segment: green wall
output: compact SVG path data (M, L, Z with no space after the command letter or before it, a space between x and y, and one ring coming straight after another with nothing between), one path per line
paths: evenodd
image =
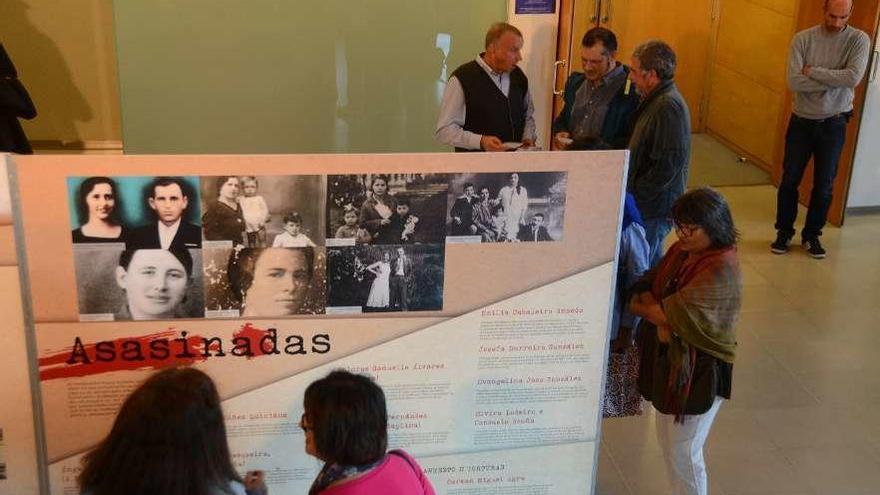
M482 49L485 30L493 22L506 19L506 0L186 0L122 0L114 3L125 153L269 153L434 151L448 149L432 141L444 78L460 64L472 58ZM443 34L450 35L448 58L437 45Z

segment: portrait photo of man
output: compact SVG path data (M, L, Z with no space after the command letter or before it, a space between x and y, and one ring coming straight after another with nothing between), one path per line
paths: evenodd
M151 182L146 199L146 203L149 208L148 212L154 216L155 220L143 226L133 229L127 239L126 245L127 249L178 249L201 248L202 233L200 227L186 221L185 215L190 203L190 189L182 178L174 177L157 177Z

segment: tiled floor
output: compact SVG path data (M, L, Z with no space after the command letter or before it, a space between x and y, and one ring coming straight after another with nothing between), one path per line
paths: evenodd
M722 406L708 440L706 451L711 495L864 495L880 493L880 325L876 324L880 307L880 215L850 216L844 228L828 227L822 239L829 254L825 260L812 260L798 246L785 256L772 255L768 247L774 236L775 187L765 186L720 188L733 207L735 220L742 234L739 253L744 275L744 306L738 330L739 351L735 366L732 400ZM655 438L652 412L641 417L604 420L597 493L603 495L646 495L667 493L666 475Z

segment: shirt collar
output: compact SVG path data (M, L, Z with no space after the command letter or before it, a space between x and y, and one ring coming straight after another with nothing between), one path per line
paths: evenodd
M178 218L174 223L169 226L168 226L163 222L161 220L158 222L160 231L161 230L176 230L179 226L182 218Z
M484 59L485 52L479 54L476 58L477 63L486 71L490 74L496 77L500 77L506 73L501 72L497 72L489 66Z
M616 66L607 73L599 80L599 84L594 87L601 87L606 85L610 83L614 79L625 73L625 69L623 65L616 61Z

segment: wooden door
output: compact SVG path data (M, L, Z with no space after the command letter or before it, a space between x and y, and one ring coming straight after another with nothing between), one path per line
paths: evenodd
M834 183L832 203L828 215L828 220L832 225L841 226L844 219L845 207L859 127L867 86L864 81L855 90L854 115L847 129L846 141L839 162L837 175ZM876 38L878 17L880 13L880 3L876 2L858 1L854 3L854 8L849 24L868 33L872 39ZM797 20L797 31L822 23L824 14L824 0L801 0ZM801 203L808 204L812 185L812 163L807 170L799 191ZM777 186L781 180L782 168L781 161L773 169L773 180ZM786 102L786 114L790 114L792 100L788 98ZM784 142L780 142L778 156L783 156ZM788 122L787 117L782 125L787 126Z
M622 62L629 64L632 52L637 45L650 39L660 39L669 44L675 52L677 58L676 83L688 103L694 132L702 131L704 124L704 100L708 93L708 77L715 33L715 0L603 0L601 5L600 24L614 31L618 38L619 46L618 56Z
M574 71L581 71L579 56L580 44L583 34L592 27L601 25L610 29L617 35L619 46L618 59L629 66L632 52L637 45L650 39L660 39L668 43L676 53L677 59L676 81L690 108L693 132L701 132L704 126L711 58L715 40L718 0L561 0L557 60L565 61L564 68L557 68L557 90L561 89L567 75ZM561 95L554 100L554 115L558 114L563 105Z

